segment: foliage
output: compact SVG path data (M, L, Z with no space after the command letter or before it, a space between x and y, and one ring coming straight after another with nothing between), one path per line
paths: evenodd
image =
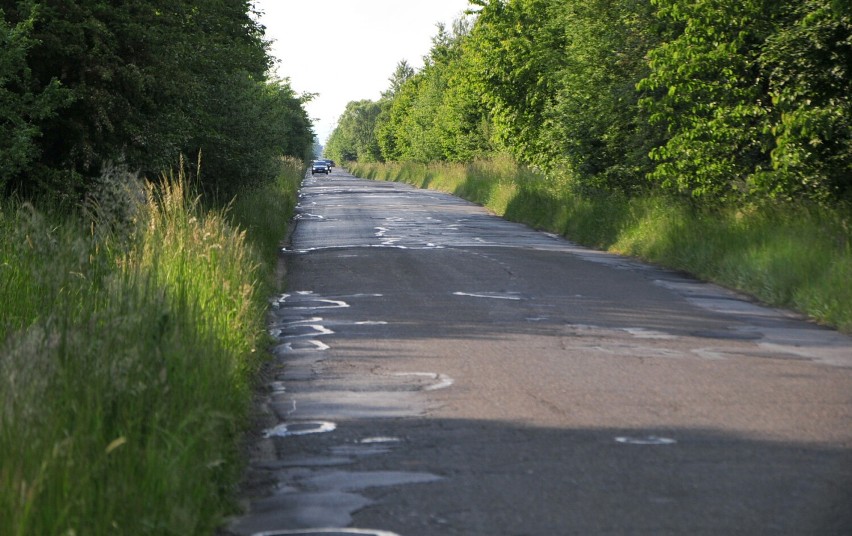
M700 205L748 205L770 199L808 199L827 205L852 198L852 107L849 90L852 85L852 8L835 0L471 0L476 13L457 22L450 32L440 26L423 69L396 81L379 103L382 111L372 128L383 161L467 161L504 152L590 195L608 191L636 195L655 189Z
M367 100L349 102L336 127L330 136L324 149L324 154L331 159L342 162L353 160L358 160L367 162L378 161L381 157L377 139L374 133L376 122L381 110L379 103Z
M302 97L297 96L287 83L279 80L258 84L241 76L236 76L230 84L210 87L211 97L220 104L215 115L209 118L211 137L197 140L198 150L202 152L205 172L199 179L207 192L213 191L229 197L246 188L273 182L278 173L281 156L299 159L309 159L314 136Z
M119 162L150 177L176 164L180 154L196 156L200 152L210 160L202 185L218 192L235 191L242 182L274 178L276 158L285 154L304 159L313 140L310 124L303 109L304 97L295 96L286 81L268 80L267 72L271 64L261 26L252 18L250 1L185 0L106 3L98 0L14 0L4 3L2 28L12 44L2 63L0 81L5 97L18 108L29 106L32 111L14 112L23 119L4 120L2 125L26 123L30 148L17 150L19 165L3 174L4 192L31 197L51 196L74 204L91 186L91 182L109 162Z
M408 118L416 96L420 78L415 79L413 75L390 94L390 98L385 98L381 104L382 109L374 130L383 160L388 161L394 161L403 160L403 155L408 154L410 150L411 140L403 132L404 125Z
M54 115L57 109L66 103L68 95L55 78L40 86L32 82L32 73L26 61L27 54L34 44L31 36L34 19L32 11L15 24L8 23L0 8L0 192L14 176L27 169L40 155L38 140L40 133L37 123Z
M650 52L651 72L639 87L657 92L656 97L643 100L653 122L665 124L670 136L666 144L652 151L652 157L659 163L650 176L664 187L693 196L715 199L735 198L748 190L747 177L769 167L767 152L770 146L763 127L767 111L761 79L756 74L760 45L771 32L773 15L767 1L759 0L740 1L718 0L686 4L679 0L655 0L660 17L684 27L681 34Z
M564 2L556 16L562 29L564 44L561 69L554 73L557 90L550 105L544 109L546 126L540 134L548 152L547 160L541 164L546 168L562 168L588 191L640 191L646 186L645 175L653 168L648 154L663 138L662 132L649 124L647 114L638 107L640 95L635 86L648 73L647 53L659 43L660 36L655 27L652 7L649 2L630 0L592 0L584 2Z
M403 59L398 62L394 72L388 80L390 83L388 90L382 93L382 97L386 99L392 99L401 89L407 80L411 78L415 73L414 69L409 64L406 60Z
M660 18L683 26L683 32L651 52L651 73L639 86L657 93L643 102L653 121L665 125L669 134L668 142L651 152L658 164L650 176L666 188L712 202L728 200L739 203L767 197L792 199L803 196L822 202L847 198L850 192L849 171L852 167L849 127L852 123L848 92L852 76L849 66L852 55L852 27L849 16L834 8L828 0L792 2L718 0L686 4L679 0L655 0Z
M440 146L440 159L455 162L473 161L495 152L494 136L490 111L476 90L478 77L473 54L468 50L471 45L472 20L463 18L455 21L451 34L442 33L434 40L431 55L432 60L424 70L436 71L435 76L443 77L445 88L438 98L439 102L432 128Z
M852 9L848 8L844 16L826 0L809 0L794 6L784 25L766 41L760 60L769 81L769 92L773 105L771 132L775 138L775 146L771 154L774 172L757 178L755 186L768 193L790 199L803 195L820 200L849 197L852 193L852 94L849 89L852 78Z
M474 17L457 20L450 33L440 26L424 68L390 94L375 130L384 160L445 161L468 161L505 151L539 168L574 176L595 188L632 189L643 183L643 175L650 166L647 151L660 136L643 119L634 85L648 71L643 57L655 41L651 26L652 12L648 2L601 0L590 3L541 0L485 1L472 2L481 8Z
M538 165L544 164L550 155L540 134L552 127L544 111L553 103L558 89L556 75L565 65L565 39L561 18L557 15L561 3L547 0L529 0L495 1L477 0L471 3L481 6L472 34L470 49L476 75L473 79L476 89L489 109L493 121L495 139L521 160Z
M425 162L436 160L456 161L474 159L487 142L480 128L484 107L480 106L468 89L470 66L460 60L464 57L464 46L470 31L470 26L465 19L459 19L449 32L441 25L425 62L424 68L411 79L414 91L410 109L403 120L397 136L405 139L407 150L402 154L403 159Z
M341 160L377 161L406 160L425 162L436 160L464 161L490 152L489 131L485 108L468 82L473 75L471 66L466 62L463 47L471 26L466 19L460 19L448 30L440 25L423 69L416 73L403 60L390 78L390 86L379 101L368 106L378 106L378 115L370 115L366 128L357 129L348 122L355 114L345 114L329 141L354 138L350 133L357 130L365 141L361 143L371 149L368 153L338 151L329 154L345 156ZM348 106L366 107L369 103L363 101Z

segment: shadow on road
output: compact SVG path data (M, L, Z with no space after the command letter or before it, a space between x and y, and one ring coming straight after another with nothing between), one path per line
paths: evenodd
M352 526L379 528L410 536L442 534L489 535L530 534L540 535L605 534L849 535L852 522L852 456L848 450L748 438L710 430L685 428L657 430L539 428L516 423L472 420L387 419L368 422L340 422L335 432L275 439L277 464L268 465L270 475L283 480L287 490L275 492L273 486L258 495L259 505L275 506L288 528L311 528L310 519L288 514L286 505L300 493L339 493L364 495L368 505L352 513ZM441 479L436 482L386 486L364 475L386 472L433 473ZM372 438L394 439L378 449L367 441Z

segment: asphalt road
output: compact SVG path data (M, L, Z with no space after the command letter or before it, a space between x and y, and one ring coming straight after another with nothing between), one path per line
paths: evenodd
M246 492L248 512L229 525L233 534L505 535L809 535L852 534L852 339L805 321L788 312L762 307L730 291L630 259L582 248L565 240L496 218L480 207L443 194L392 183L361 181L338 169L329 176L305 179L296 228L287 252L288 293L274 299L269 331L277 338L264 408L266 418L255 448Z

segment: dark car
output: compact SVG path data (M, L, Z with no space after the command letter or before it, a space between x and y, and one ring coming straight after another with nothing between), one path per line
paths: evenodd
M330 174L330 168L326 162L321 160L316 161L312 162L311 173L313 175L319 173Z

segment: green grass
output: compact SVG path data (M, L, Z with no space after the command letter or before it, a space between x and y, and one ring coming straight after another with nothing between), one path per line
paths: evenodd
M793 308L823 323L852 333L852 235L847 231L851 216L844 211L796 205L768 206L746 210L727 209L710 212L696 212L681 206L646 200L637 213L635 223L624 231L612 249L692 272L701 277L750 293L766 303Z
M698 209L669 198L651 196L630 198L615 194L578 194L568 180L545 177L502 158L468 164L349 164L353 173L364 178L397 181L448 192L481 204L500 216L563 235L581 244L639 257L658 264L687 271L705 279L751 294L768 304L795 309L822 323L852 334L852 212L847 208L828 208L791 204L767 205L745 209Z
M205 210L179 174L134 191L119 201L106 197L88 205L97 222L87 226L78 217L49 215L17 202L0 203L0 284L2 348L0 352L0 535L211 534L233 508L233 493L243 465L239 447L251 399L251 384L260 360L256 347L264 341L265 281L272 268L258 251L286 234L280 217L292 209L293 193L278 193L277 201L252 211ZM261 228L271 219L280 223L264 237L234 225L249 211Z
M234 225L246 230L248 240L263 260L263 265L272 268L276 267L282 244L294 213L294 208L297 202L298 191L305 174L305 166L300 159L287 158L282 160L280 173L275 182L268 183L240 192L231 203L229 213ZM272 271L266 281L276 291L282 284L280 272Z

